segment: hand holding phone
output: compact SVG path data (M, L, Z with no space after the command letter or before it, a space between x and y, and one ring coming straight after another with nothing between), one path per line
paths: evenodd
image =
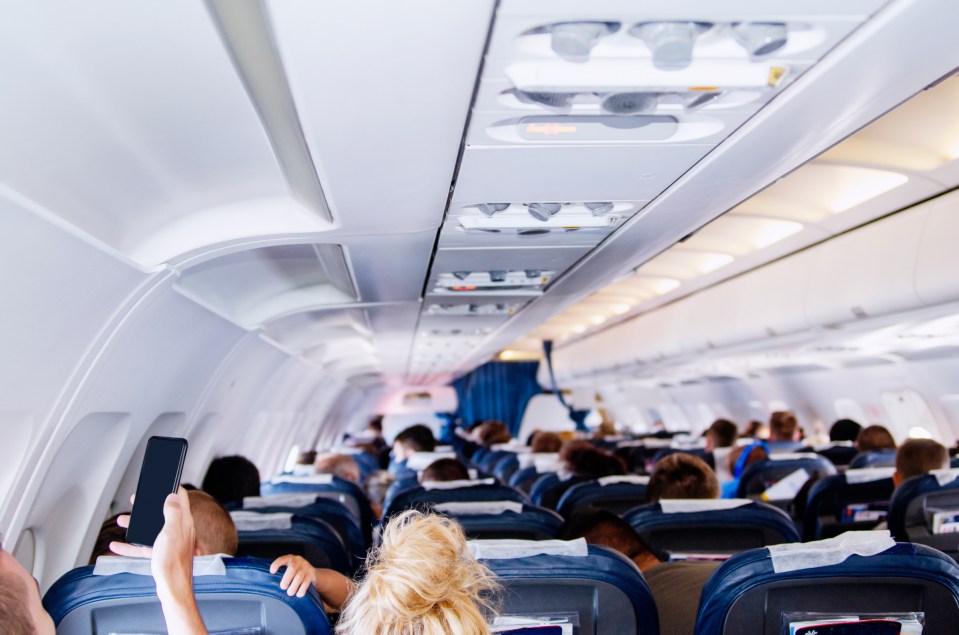
M147 445L137 487L134 504L126 534L127 543L152 547L164 524L163 506L167 496L177 491L188 446L186 439L154 436L149 439Z

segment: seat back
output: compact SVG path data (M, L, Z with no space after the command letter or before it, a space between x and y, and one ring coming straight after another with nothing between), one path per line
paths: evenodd
M548 509L514 502L510 504L514 509L489 511L481 508L487 503L478 503L478 509L469 509L474 503L462 503L458 505L440 504L433 507L433 511L455 518L459 523L470 540L483 539L503 539L546 540L556 538L563 523L562 516Z
M527 557L487 559L482 560L498 577L504 586L501 615L573 615L579 621L578 635L597 635L609 633L637 633L641 635L658 635L659 629L657 611L650 591L638 569L633 563L620 554L604 547L590 545L583 556L557 555L535 555Z
M510 487L496 484L478 484L471 486L467 486L448 489L430 489L420 486L405 490L397 494L388 504L383 516L386 519L408 509L415 509L426 510L438 503L457 502L510 501L521 503L527 502L526 497L519 492Z
M860 470L849 470L845 473L825 477L814 484L809 491L803 519L803 540L808 541L832 537L846 531L873 529L884 517L895 486L888 468L873 468Z
M658 463L661 459L674 454L687 454L700 459L707 463L710 467L715 468L714 458L711 452L707 452L704 448L663 448L657 451L653 458L653 464Z
M551 509L556 509L560 500L567 490L574 486L587 480L579 477L573 476L561 481L555 473L548 473L541 476L534 484L530 493L530 500L535 505Z
M268 529L256 531L238 531L239 542L237 552L238 556L247 556L272 560L280 556L288 554L300 555L307 560L315 567L333 569L348 576L352 575L357 569L344 544L335 530L328 524L320 519L293 515L290 529Z
M608 510L618 515L645 503L647 499L647 486L649 477L636 476L614 477L578 483L567 489L558 502L557 511L566 518L579 511L592 507Z
M851 445L838 444L818 449L811 447L804 447L799 452L813 452L828 459L834 466L848 466L852 460L858 453L855 447Z
M895 467L896 449L891 449L874 450L857 453L849 463L849 469L860 469L870 467Z
M336 477L322 479L323 475L318 475L314 478L308 477L299 478L295 477L283 477L261 486L261 496L268 496L274 494L306 492L314 492L319 496L340 501L358 518L362 527L373 525L375 518L368 498L356 483Z
M758 497L774 484L800 469L804 469L810 477L817 476L821 478L836 474L836 469L828 459L814 454L809 454L801 457L790 455L790 458L765 460L748 465L742 474L738 488L737 496L741 498Z
M193 581L198 607L207 628L211 633L281 633L293 635L328 635L332 630L319 597L312 587L304 598L291 597L278 586L282 574L270 575L269 570L270 562L248 558L225 559L226 575L196 576ZM93 635L97 633L164 633L166 627L152 576L123 573L105 576L93 574L94 566L85 566L69 572L56 581L45 595L43 602L61 635Z
M500 482L505 484L509 483L511 477L519 468L519 459L515 453L509 453L496 462L492 470L492 475Z
M697 553L730 555L741 551L782 543L799 542L799 535L788 514L772 505L751 501L736 507L709 509L710 504L721 505L730 504L730 501L664 501L642 506L625 513L624 518L640 535L647 546L662 560L668 560L671 555ZM683 511L672 511L675 503L685 504Z
M954 558L959 558L959 533L954 533L959 526L955 524L945 527L938 527L942 520L955 516L959 521L959 479L955 470L943 470L907 479L895 490L890 501L888 520L889 529L897 540L908 541L926 545L936 548Z
M852 555L839 564L776 573L768 548L739 553L723 564L710 579L703 590L697 620L696 635L712 635L749 633L753 635L781 635L783 613L793 611L845 615L868 613L886 614L925 611L926 620L924 633L953 633L959 616L959 565L940 552L921 545L900 543L877 555L866 556Z

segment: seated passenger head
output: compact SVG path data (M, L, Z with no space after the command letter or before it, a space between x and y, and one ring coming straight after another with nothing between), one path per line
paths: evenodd
M784 411L778 411L771 414L769 428L769 441L778 442L798 441L800 437L800 430L796 416L792 412Z
M607 510L593 509L587 511L575 513L563 524L558 537L563 540L585 539L587 543L609 547L630 559L644 572L651 567L657 565L659 561L632 526L617 515Z
M558 453L562 445L562 441L559 435L552 432L542 431L538 431L533 434L531 445L531 452L536 453Z
M470 480L469 472L463 463L456 459L450 458L443 458L435 461L424 469L420 477L420 482L444 482L462 480Z
M929 439L909 439L898 448L896 455L896 468L893 477L894 482L897 487L906 479L921 475L934 470L949 468L949 457L946 448L936 441Z
M202 556L220 554L235 556L237 551L238 541L237 529L229 513L215 498L202 491L189 491L188 494L196 538L195 555Z
M748 422L741 436L756 439L764 439L769 437L769 430L767 425L755 420Z
M706 462L699 458L685 453L673 453L659 460L656 464L647 486L647 499L651 504L663 499L713 499L719 497L720 487L715 473Z
M432 431L428 426L418 424L405 429L395 437L393 445L393 452L395 460L400 461L404 461L417 452L433 452L437 444Z
M314 470L316 474L329 474L342 479L358 484L360 481L360 469L355 459L347 455L332 453L321 453L316 456L314 463Z
M383 415L376 415L371 417L366 428L376 434L376 436L382 436L382 431Z
M494 445L508 443L512 440L512 436L509 432L505 424L499 421L492 420L484 422L475 428L472 433L475 440L486 448L489 448Z
M16 560L12 554L0 547L0 630L4 633L38 635L55 635L55 629L52 619L42 606L40 593L37 581Z
M767 451L760 442L751 445L735 447L730 453L728 457L728 468L731 474L737 479L741 477L745 467L751 464L763 461L768 460L769 456Z
M624 462L621 458L597 448L585 441L570 441L563 445L558 455L566 472L577 477L587 479L596 479L616 475L622 475L626 473L626 467Z
M260 496L260 477L257 467L245 457L234 455L214 459L209 467L200 488L224 504L241 500L246 497Z
M444 635L448 633L477 634L490 633L486 618L493 612L488 599L498 588L495 576L469 553L463 531L455 520L408 510L393 518L384 530L381 547L373 550L367 560L367 574L347 601L335 632L341 635L396 635L401 634Z
M317 450L309 450L307 451L301 452L297 458L296 465L313 465L316 459L317 455Z
M731 447L735 442L738 435L738 429L735 423L726 419L721 418L714 421L706 431L707 450L711 451L716 448L720 448Z
M830 429L829 435L830 441L855 442L859 434L862 429L861 425L853 420L844 418L836 421Z
M896 449L896 443L891 433L884 426L878 425L871 425L862 429L859 433L856 439L856 447L858 451L862 452L885 449Z

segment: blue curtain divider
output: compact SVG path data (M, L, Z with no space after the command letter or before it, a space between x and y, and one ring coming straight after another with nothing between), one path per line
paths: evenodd
M467 426L477 421L495 419L503 422L514 436L518 433L523 414L530 398L544 391L537 381L538 362L497 362L488 363L463 376L452 383L459 401L459 405L456 415Z

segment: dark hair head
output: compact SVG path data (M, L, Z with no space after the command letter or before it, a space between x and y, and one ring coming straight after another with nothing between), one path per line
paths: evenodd
M778 411L772 413L770 420L770 441L794 441L799 427L797 418L792 412L784 411Z
M656 464L647 486L647 499L651 504L663 499L711 499L719 497L720 490L718 480L713 470L701 459L693 455L682 453L674 453L659 460Z
M249 460L241 456L235 455L217 458L212 461L202 482L201 489L209 494L223 504L239 501L246 497L260 496L260 477L257 467Z
M369 420L368 424L368 428L382 434L382 429L383 415L375 415Z
M296 463L299 465L313 465L317 455L317 451L315 449L313 450L303 451L298 455Z
M3 626L4 632L28 635L38 633L28 606L29 602L25 582L9 572L1 572L0 577L0 622ZM8 553L6 557L14 557Z
M626 466L624 461L619 457L599 449L585 441L571 441L562 446L560 453L560 459L566 466L568 470L578 477L588 479L596 479L609 476L626 474Z
M553 432L536 431L533 436L531 446L531 452L536 453L558 453L562 445L562 441L559 435Z
M425 425L421 424L417 424L403 430L394 438L394 443L399 443L406 448L418 452L430 452L434 451L437 444L436 440L431 429Z
M738 428L734 422L721 418L714 421L706 431L706 435L711 439L713 447L721 448L724 447L729 447L733 445L738 435Z
M621 553L631 560L647 555L651 551L633 527L623 519L608 510L590 509L590 510L573 514L563 525L559 533L559 538L563 540L572 540L583 537L587 543L606 546Z
M473 432L474 436L479 443L488 448L496 444L507 443L512 440L512 436L509 432L505 424L499 421L491 420L480 424Z
M856 449L861 452L884 449L895 449L896 445L895 441L891 433L884 426L878 425L871 425L862 429L857 436L856 441Z
M469 480L469 473L465 465L456 459L450 458L443 458L435 461L425 468L421 475L421 482L436 481L444 481Z
M761 422L754 420L748 422L741 436L752 438L757 438L766 426Z
M931 439L909 439L900 446L896 454L896 471L902 480L920 475L933 470L948 468L949 459L947 450L944 446Z
M848 441L852 442L856 441L859 434L862 429L861 425L853 420L844 418L836 421L830 429L829 435L831 441Z

